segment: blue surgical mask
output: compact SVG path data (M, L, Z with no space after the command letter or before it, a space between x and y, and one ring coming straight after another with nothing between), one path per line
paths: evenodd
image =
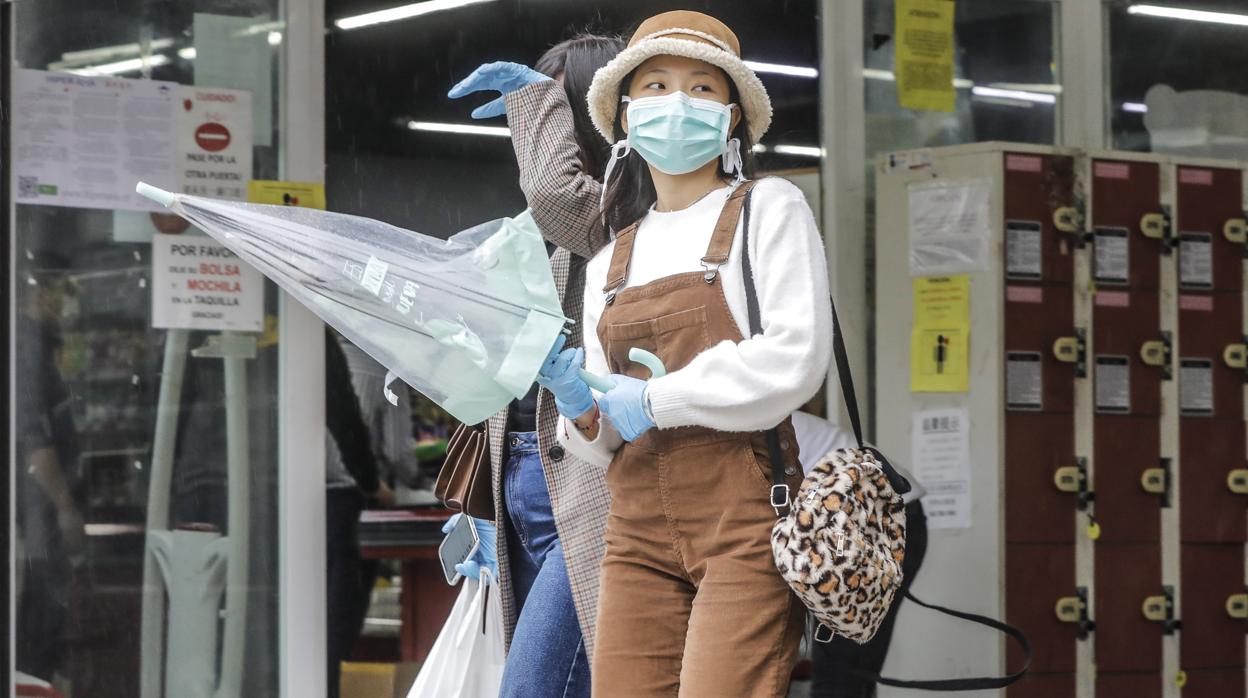
M726 105L710 100L693 98L682 91L665 95L631 100L625 96L629 129L625 139L615 144L604 178L604 189L617 160L625 156L630 149L635 149L650 165L667 174L678 175L695 171L716 157L724 156L724 172L742 174L738 139L729 140L733 105Z

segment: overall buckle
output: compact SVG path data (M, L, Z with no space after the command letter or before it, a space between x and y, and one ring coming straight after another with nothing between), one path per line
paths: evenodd
M827 626L821 623L819 623L816 628L814 635L815 641L819 643L829 643L835 638L835 632Z
M771 487L770 494L770 502L777 516L783 516L782 509L787 509L790 505L790 487L786 484L775 484Z
M723 264L711 264L704 261L702 264L705 270L704 279L708 284L712 284L716 279Z

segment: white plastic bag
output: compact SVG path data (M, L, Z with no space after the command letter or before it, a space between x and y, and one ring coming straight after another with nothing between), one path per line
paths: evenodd
M488 569L483 568L480 580L465 579L455 604L406 698L495 698L499 692L505 662L502 613L498 586Z

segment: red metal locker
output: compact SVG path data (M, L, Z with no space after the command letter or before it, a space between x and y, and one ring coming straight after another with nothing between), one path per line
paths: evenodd
M1186 543L1181 546L1181 604L1182 626L1180 648L1180 666L1185 670L1220 668L1243 668L1245 660L1245 632L1248 628L1244 620L1232 618L1227 609L1228 600L1233 596L1245 593L1243 544L1220 544Z
M1242 241L1233 239L1236 235L1227 236L1227 222L1243 218L1242 171L1233 169L1179 166L1176 173L1177 209L1175 233L1180 236L1180 253L1182 253L1182 236L1186 233L1196 233L1208 236L1210 249L1206 250L1197 247L1193 251L1202 257L1197 264L1187 264L1188 273L1199 274L1205 269L1206 253L1211 266L1212 280L1207 287L1214 290L1240 291L1243 287L1243 274L1242 259L1244 245ZM1201 279L1189 279L1197 286L1206 286Z
M1059 620L1055 608L1060 598L1076 597L1073 545L1006 543L1006 621L1022 630L1030 640L1035 655L1031 670L1036 673L1073 673L1075 669L1075 650L1080 631L1079 624ZM1011 643L1007 655L1007 666L1020 666L1023 659L1017 646Z
M1163 624L1146 619L1143 612L1145 600L1163 594L1161 583L1161 552L1158 543L1102 545L1098 543L1096 551L1095 580L1096 611L1094 617L1097 625L1095 654L1098 676L1104 673L1143 672L1155 675L1161 669Z
M1160 280L1160 254L1165 243L1161 240L1145 236L1141 224L1146 215L1161 213L1160 196L1160 167L1158 163L1094 159L1091 165L1092 170L1093 232L1106 231L1116 228L1128 231L1126 246L1131 287L1141 289L1158 289Z
M1006 541L1010 543L1074 543L1073 513L1076 507L1076 495L1058 490L1053 478L1059 468L1076 464L1072 415L1018 412L1007 412L1005 419L1007 435L1017 435L1006 440L1005 461Z
M1248 695L1248 688L1245 684L1245 672L1241 669L1221 670L1190 670L1186 672L1186 680L1183 690L1183 695L1195 698L1214 697L1228 697Z
M1007 152L1003 154L1004 178L1004 216L1007 222L1006 241L1007 279L1069 286L1073 278L1073 236L1057 229L1053 213L1074 206L1074 158L1067 156ZM1035 224L1014 226L1011 234L1011 223Z

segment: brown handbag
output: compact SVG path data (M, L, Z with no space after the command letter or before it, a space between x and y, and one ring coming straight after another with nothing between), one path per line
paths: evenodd
M495 516L492 488L491 470L487 432L484 426L478 427L460 424L449 439L445 459L434 488L435 495L447 508L464 513L477 519L493 520Z

